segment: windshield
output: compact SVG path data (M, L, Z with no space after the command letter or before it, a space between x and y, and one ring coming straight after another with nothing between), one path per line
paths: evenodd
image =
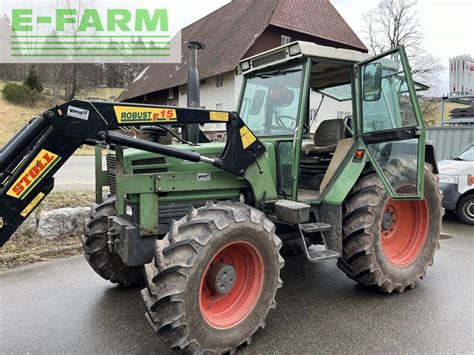
M457 159L467 161L474 161L474 146L472 146L469 148L464 152L460 155L459 156Z
M268 71L260 73L253 77L247 79L240 111L240 115L248 127L258 136L290 135L294 133L297 127L297 122L301 87L303 75L303 69L302 64L294 67Z

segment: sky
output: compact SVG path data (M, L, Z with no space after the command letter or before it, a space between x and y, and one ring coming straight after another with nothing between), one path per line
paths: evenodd
M447 93L449 84L448 71L449 58L459 55L469 54L474 57L474 0L418 0L418 17L424 33L424 47L436 57L440 59L441 64L446 68L440 75L441 86L438 91L442 93ZM176 31L194 22L230 2L230 0L202 0L198 1L182 0L152 0L159 4L169 4L169 15L171 31ZM364 13L376 7L380 0L330 0L359 37L363 40L361 33L363 26L362 17ZM99 0L103 3L110 3L116 7L123 3L128 4L130 0ZM133 0L138 5L145 7L150 6L150 0ZM6 0L18 2L27 2L32 0ZM93 2L98 0L80 0Z
M449 58L454 56L468 54L474 57L474 0L418 0L418 14L421 26L424 30L424 47L440 60L445 69L440 78L441 83L440 92L447 93L449 84L448 71ZM363 26L362 15L377 6L379 0L331 0L332 3L356 33L360 35ZM178 21L182 28L229 2L228 0L202 0L198 1L176 0L187 4L182 9L182 16Z
M446 68L440 78L441 83L440 92L444 93L448 93L449 79L448 72L449 58L455 56L469 54L474 57L474 0L418 0L418 15L420 23L424 30L424 47L436 57L440 59L441 64ZM331 2L346 20L356 33L360 34L361 27L363 29L362 15L371 9L376 7L380 0L331 0Z

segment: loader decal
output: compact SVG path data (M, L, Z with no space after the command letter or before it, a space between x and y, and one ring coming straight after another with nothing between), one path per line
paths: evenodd
M25 218L35 209L40 202L44 199L45 195L44 193L40 192L27 206L21 213L21 216Z
M114 110L116 115L117 122L125 124L128 123L140 123L161 122L165 123L177 121L177 114L175 109L161 108L134 107L120 106L114 106Z
M26 169L14 183L7 193L8 196L20 199L24 199L53 167L60 161L61 157L44 149L42 149L38 155L37 155Z
M228 122L229 120L229 113L227 112L210 112L210 119L211 121Z
M240 129L241 140L244 149L246 149L256 141L256 137L254 135L249 129L249 128L245 126Z

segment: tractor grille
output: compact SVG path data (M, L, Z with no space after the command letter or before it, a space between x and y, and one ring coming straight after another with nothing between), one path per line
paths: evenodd
M117 188L116 179L116 158L115 154L108 154L106 157L108 186L109 184L110 191L112 194L116 194L116 186Z
M159 204L159 224L168 224L171 220L175 219L179 219L187 214L188 211L192 208L198 208L206 205L206 201L188 201L190 202L167 203L163 203Z
M166 162L165 158L159 157L161 158L157 158L138 160L132 161L132 168L134 174L147 174L160 173L167 172ZM116 158L115 154L108 154L106 157L108 183L110 188L111 193L116 194Z
M159 203L159 225L160 231L163 235L167 232L168 224L174 219L179 219L187 214L190 208L197 208L205 205L207 201L190 201L188 202L164 203ZM153 159L148 159L133 161L132 164L134 173L146 173L143 171L147 170L147 173L162 172L167 172L166 168L159 167L160 165L165 164L165 158L155 158ZM106 157L108 183L112 194L116 194L116 159L115 154L108 154ZM149 168L145 168L148 164Z

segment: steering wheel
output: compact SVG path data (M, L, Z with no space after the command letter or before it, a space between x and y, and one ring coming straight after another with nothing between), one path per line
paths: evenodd
M294 117L287 115L281 115L276 117L276 122L280 128L284 128L287 129L292 127L288 127L283 123L282 118L284 118L294 122L295 124L297 120L295 117Z

